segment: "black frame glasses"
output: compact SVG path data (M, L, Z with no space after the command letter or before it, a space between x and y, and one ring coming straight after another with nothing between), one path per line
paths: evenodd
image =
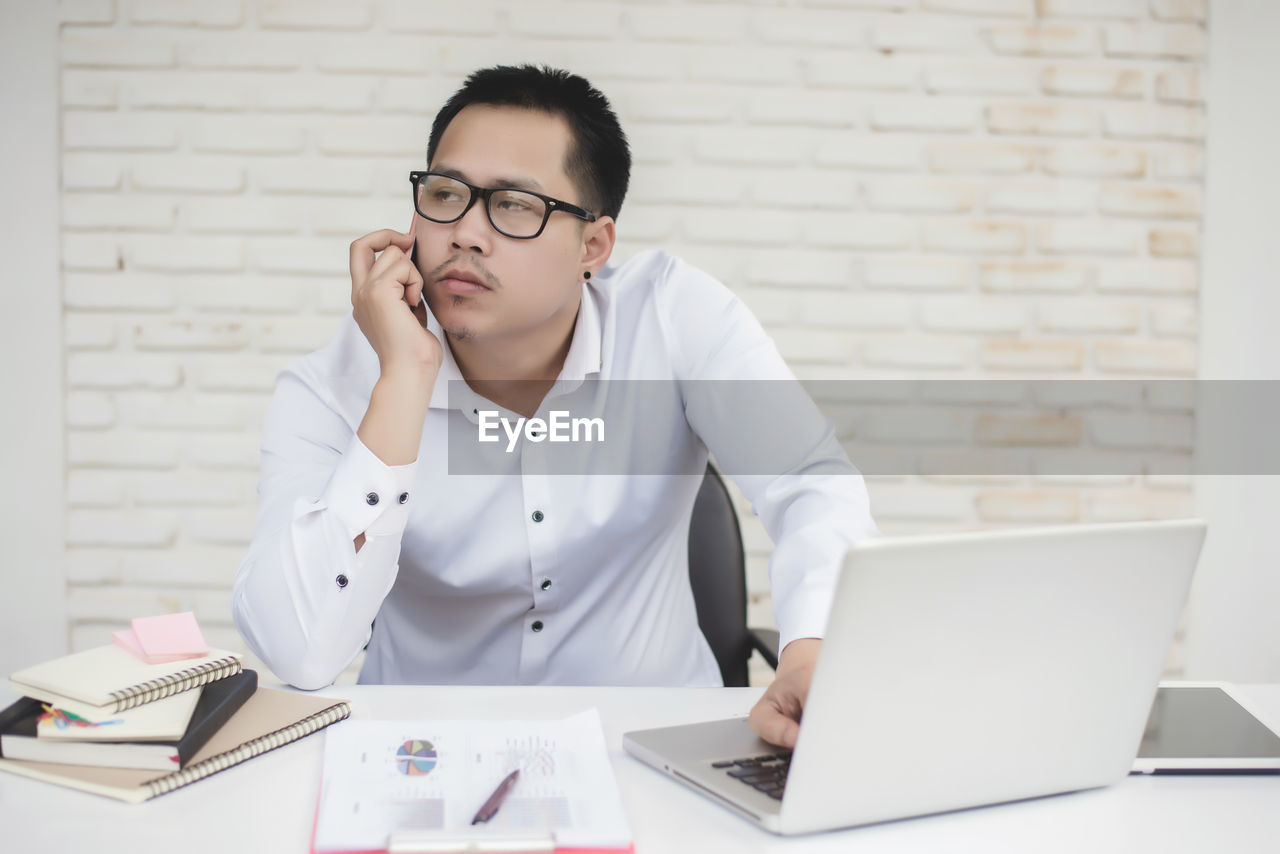
M561 211L588 222L595 222L598 216L581 207L521 187L502 187L482 188L448 173L429 171L413 171L409 174L415 209L420 216L430 221L440 223L451 223L460 220L470 209L478 198L483 200L486 215L491 225L499 234L514 239L534 239L542 233L553 212ZM516 192L535 197L543 201L546 206L541 223L534 233L529 235L513 235L503 230L495 221L490 203L493 193ZM420 182L428 175L447 178L468 188L470 197L457 215L447 220L427 215L418 205Z

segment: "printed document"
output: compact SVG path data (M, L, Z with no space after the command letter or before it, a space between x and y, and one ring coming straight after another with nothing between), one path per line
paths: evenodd
M463 833L481 836L531 832L552 836L556 848L631 849L631 838L607 752L598 713L594 708L568 718L548 721L430 721L348 720L326 733L323 780L313 846L315 852L387 850L396 837ZM519 768L518 781L489 823L472 826L471 819L504 777Z

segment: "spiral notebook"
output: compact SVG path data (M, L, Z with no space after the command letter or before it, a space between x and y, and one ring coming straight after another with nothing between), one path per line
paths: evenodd
M242 667L242 655L224 650L211 649L208 656L177 662L150 664L144 662L114 644L108 644L27 667L11 675L9 683L16 693L47 702L61 709L93 720L192 689L239 672Z
M59 728L60 719L44 719L38 725L37 736L48 741L162 741L180 739L189 724L206 685L198 688L158 700L121 712L88 719L85 726L69 723ZM23 698L26 702L35 703L41 707L52 704L30 698Z
M178 696L200 695L187 727L175 738L133 741L126 735L114 739L104 735L128 724L91 727L66 726L60 731L44 713L40 701L22 698L0 712L0 758L18 759L65 764L175 771L189 765L192 757L244 704L257 690L257 672L244 668L240 673ZM68 730L92 733L92 740L74 740L66 737L52 738L46 734L54 731L63 737ZM140 710L131 710L120 714L126 717ZM157 703L139 707L144 710Z
M84 766L0 759L0 770L132 803L139 803L175 790L309 735L347 717L350 713L349 703L335 698L263 688L259 689L192 758L191 763L180 771L168 772Z

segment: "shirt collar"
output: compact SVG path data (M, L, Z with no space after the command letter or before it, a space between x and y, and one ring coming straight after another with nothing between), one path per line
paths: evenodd
M452 354L450 346L440 324L428 306L427 310L427 329L442 343L443 358L432 392L429 408L449 408L449 390L451 382L461 382L463 378ZM461 408L460 401L452 408Z
M588 376L599 373L603 367L600 308L598 296L590 284L584 282L581 287L580 305L570 346L560 373L548 396L569 392L578 387ZM439 322L427 308L427 329L442 342L443 357L429 404L430 408L469 410L477 397L464 385L452 386L456 389L464 389L466 399L450 401L449 392L451 382L463 383L464 379L455 360Z
M582 283L580 306L570 347L558 378L558 383L572 382L575 388L589 375L599 373L602 367L600 310L596 294L587 282Z

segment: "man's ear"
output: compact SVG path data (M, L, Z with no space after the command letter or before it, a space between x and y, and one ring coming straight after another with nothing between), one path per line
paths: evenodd
M583 250L581 262L583 266L592 270L599 270L609 258L616 241L615 223L612 217L602 216L595 221L586 224L583 231Z

